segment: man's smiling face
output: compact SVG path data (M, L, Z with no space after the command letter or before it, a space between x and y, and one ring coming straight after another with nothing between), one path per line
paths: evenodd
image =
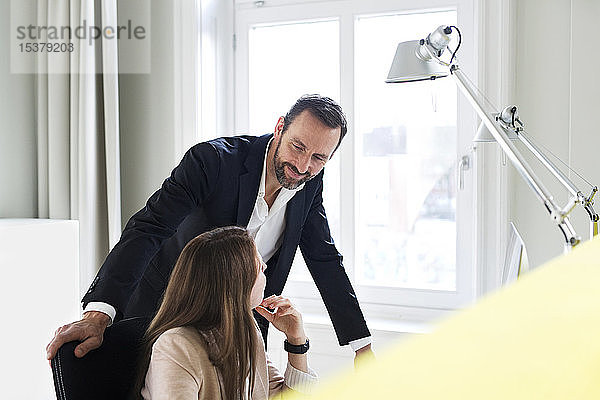
M280 185L285 188L291 190L295 189L321 172L325 164L330 158L339 142L341 131L340 127L332 128L323 123L309 111L305 110L296 117L289 125L288 129L284 132L276 131L275 135L276 147L273 159L275 174Z

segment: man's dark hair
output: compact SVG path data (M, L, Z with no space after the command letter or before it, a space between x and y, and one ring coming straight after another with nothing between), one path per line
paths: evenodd
M286 115L284 119L284 123L282 133L286 131L295 118L307 109L313 116L318 118L322 123L331 128L336 128L340 127L341 131L340 137L337 145L333 152L338 148L343 138L347 132L347 121L340 105L330 98L316 94L308 94L300 97Z

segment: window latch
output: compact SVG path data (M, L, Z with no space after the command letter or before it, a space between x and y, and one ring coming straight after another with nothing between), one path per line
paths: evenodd
M458 178L458 182L459 190L463 190L464 188L464 173L470 169L470 156L468 155L464 155L459 161L457 170Z

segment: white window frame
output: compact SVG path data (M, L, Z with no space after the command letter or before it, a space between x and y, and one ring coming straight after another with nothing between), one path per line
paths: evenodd
M341 242L337 247L344 256L344 264L358 297L366 318L428 320L472 302L475 296L475 263L477 259L475 196L476 169L472 168L466 173L464 190L458 192L457 212L457 288L452 292L435 290L375 287L356 285L354 281L355 256L354 251L355 197L357 189L353 175L355 161L354 147L354 27L356 16L363 15L410 13L426 11L456 9L457 21L462 33L463 41L459 55L461 67L473 82L477 85L477 25L475 0L425 0L417 2L410 0L331 0L327 1L311 0L267 0L261 7L257 7L254 1L237 0L235 22L236 47L235 62L235 134L248 133L249 123L248 106L249 96L248 35L249 29L252 25L323 19L340 18L340 102L348 117L349 131L336 156L340 158L340 198L345 200L341 205ZM464 155L471 157L473 147L471 139L477 127L475 114L465 98L457 90L458 103L457 129L459 133L457 147L457 162ZM285 291L299 304L304 312L319 314L325 311L322 302L313 282L288 281ZM416 39L425 32L415 32ZM393 56L393 50L390 54L390 63Z

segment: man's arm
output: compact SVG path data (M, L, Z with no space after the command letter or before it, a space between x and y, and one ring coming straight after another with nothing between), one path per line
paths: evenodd
M148 264L160 248L164 241L175 233L178 226L191 211L209 197L216 185L219 175L219 159L216 149L209 143L201 143L191 148L160 189L151 196L145 207L133 216L126 225L120 240L108 256L82 301L85 308L90 302L107 303L119 312L125 309L130 297L140 280ZM54 338L47 347L48 359L53 358L58 348L68 341L77 340L84 342L76 348L76 356L84 356L88 351L100 346L105 328L111 322L107 313L93 311L85 313L82 320L64 326L57 331Z
M173 235L184 218L209 197L216 185L219 173L219 160L215 148L209 143L201 143L188 151L181 162L173 171L170 177L165 180L161 188L150 197L145 207L134 215L127 224L119 241L107 257L103 265L83 299L84 306L91 302L106 302L118 311L123 311L150 261L156 254L165 240Z
M317 190L304 226L300 241L300 248L308 268L319 291L332 321L340 345L345 345L360 339L369 338L359 347L370 349L370 333L368 329L354 291L343 266L342 257L333 243L322 200L322 180ZM355 352L361 349L356 347Z

